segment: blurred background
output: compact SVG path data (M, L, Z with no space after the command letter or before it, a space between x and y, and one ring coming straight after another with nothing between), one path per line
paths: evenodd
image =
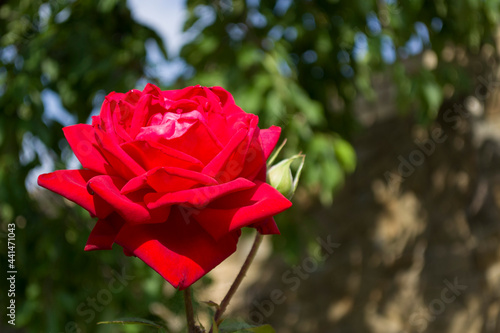
M0 331L65 333L106 332L156 332L152 327L96 325L98 321L137 316L166 324L171 332L181 332L184 324L182 296L139 260L125 257L120 249L88 253L82 251L94 222L84 210L36 186L36 175L58 169L80 167L63 136L62 127L76 123L88 123L108 92L143 88L149 81L166 90L197 84L223 87L233 93L238 106L260 116L260 127L281 126L288 142L280 156L288 157L302 150L308 157L292 209L276 218L282 235L266 239L256 264L230 309L231 315L255 323L270 323L279 332L368 332L375 333L446 332L455 333L500 332L500 73L499 68L500 0L276 0L74 1L0 0L0 213L1 307L6 308L7 223L16 223L16 325L14 330L1 310ZM212 309L201 301L220 301L249 248L251 237L245 235L237 254L195 285L200 320L204 321Z

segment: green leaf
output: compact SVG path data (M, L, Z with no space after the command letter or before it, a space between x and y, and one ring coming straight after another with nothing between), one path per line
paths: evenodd
M103 324L112 324L133 325L140 325L151 326L160 329L165 329L165 327L152 321L146 319L138 318L122 318L116 320L99 322L97 323L98 325Z
M442 90L439 85L433 82L429 82L423 86L423 94L428 106L429 111L430 115L435 116L443 100Z
M219 327L221 332L227 333L243 331L247 329L253 328L253 326L245 322L231 319L227 319L229 320L224 320L220 325Z
M217 309L221 308L219 307L221 306L217 303L213 301L205 301L201 302L211 307L215 307Z
M356 154L352 146L346 141L337 137L334 142L334 148L336 157L347 172L353 172L356 166Z
M257 326L251 325L247 323L242 321L232 320L225 320L219 325L220 333L247 333L251 332L256 333L275 333L275 330L269 325Z
M99 11L104 13L108 13L117 5L118 1L119 0L100 0L97 7Z
M264 325L262 326L254 327L250 329L246 329L246 331L257 333L275 333L275 330L269 325Z

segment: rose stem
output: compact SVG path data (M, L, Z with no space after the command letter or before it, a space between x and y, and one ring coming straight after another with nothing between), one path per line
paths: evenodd
M257 232L254 242L250 251L245 261L238 274L225 297L224 298L214 316L215 323L219 324L219 320L225 311L231 299L240 285L248 270L248 269L252 262L262 241L263 237L264 236Z
M188 332L191 333L195 333L196 331L193 307L191 293L191 287L187 287L184 291L184 298L185 304L186 316L188 327Z

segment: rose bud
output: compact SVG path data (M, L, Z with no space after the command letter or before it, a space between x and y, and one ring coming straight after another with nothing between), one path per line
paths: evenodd
M305 162L305 155L301 154L297 154L287 159L283 160L270 168L267 175L269 184L290 200L293 196L296 190L302 169ZM301 160L296 173L294 178L293 174L292 176L291 164L297 160Z

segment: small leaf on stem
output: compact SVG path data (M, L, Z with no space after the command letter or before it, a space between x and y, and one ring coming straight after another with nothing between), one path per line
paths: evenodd
M110 321L104 321L96 323L99 325L102 324L113 324L132 325L140 325L151 326L160 329L166 329L165 327L159 324L149 320L140 318L123 318L119 319Z
M219 307L221 306L217 303L213 301L203 301L201 302L211 307L215 307L217 309L221 308Z

